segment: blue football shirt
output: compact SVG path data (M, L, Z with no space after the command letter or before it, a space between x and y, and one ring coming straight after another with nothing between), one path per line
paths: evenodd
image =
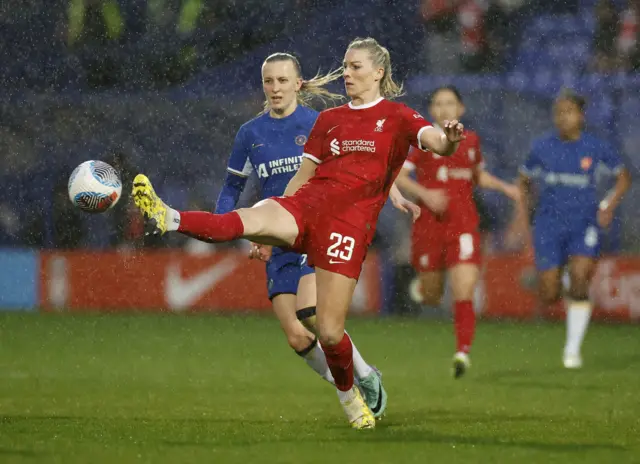
M310 132L318 116L317 112L300 104L290 116L280 119L272 118L267 112L244 124L237 133L227 168L230 173L247 178L254 171L259 179L261 197L266 198L283 195L287 185L300 166L304 147Z
M527 160L521 168L522 173L536 182L539 189L539 198L536 212L536 216L548 216L569 221L578 218L595 218L599 201L596 190L597 176L603 173L617 174L624 166L620 157L607 143L587 133L583 133L578 141L564 141L554 132L535 140Z

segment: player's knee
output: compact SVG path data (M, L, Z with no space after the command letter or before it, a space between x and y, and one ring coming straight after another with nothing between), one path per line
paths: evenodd
M586 267L571 271L570 277L570 296L575 299L584 299L588 298L589 288L592 275L592 269Z
M434 284L431 282L426 283L422 281L420 286L420 290L423 304L435 307L441 305L442 295L442 286L438 283L439 284Z
M441 294L438 292L434 292L424 291L424 289L422 293L423 299L422 303L428 306L438 307L441 303Z
M453 296L454 300L459 301L464 301L473 300L474 296L475 284L466 284L462 285L454 286L453 291Z
M341 341L344 336L344 326L340 324L330 324L332 325L318 326L318 339L322 345L330 346L337 345Z
M570 297L574 300L587 300L589 297L589 278L584 278L572 280L569 293Z
M550 305L554 304L560 300L561 294L559 288L551 288L542 286L540 289L539 294L541 302L546 305Z
M296 312L297 319L310 331L316 333L316 307L312 306L298 310Z

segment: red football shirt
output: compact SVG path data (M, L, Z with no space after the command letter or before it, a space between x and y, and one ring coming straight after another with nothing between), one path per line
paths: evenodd
M433 221L447 222L451 225L466 230L477 229L479 218L473 196L476 169L483 164L479 138L474 131L465 131L466 139L462 140L457 151L451 157L442 157L436 154L412 149L404 164L405 168L415 171L417 182L428 189L445 189L449 198L447 211L441 216L437 217L427 208L423 208L420 220L423 224Z
M390 188L405 160L411 145L419 148L419 138L422 131L432 126L420 114L404 105L381 98L367 105L356 106L349 104L321 112L306 143L303 156L318 164L315 175L294 195L317 208L317 214L327 215L368 231L370 239L373 235L378 215L388 196Z

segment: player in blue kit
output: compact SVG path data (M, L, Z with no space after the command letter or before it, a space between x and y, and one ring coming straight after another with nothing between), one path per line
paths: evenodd
M300 62L290 54L278 53L268 57L262 65L263 88L266 98L264 113L243 125L237 134L228 164L228 174L216 206L216 214L222 214L234 210L249 175L255 173L259 180L262 199L281 195L301 164L304 144L319 114L305 105L315 96L331 99L341 98L324 89L324 85L343 76L341 72L335 72L308 80L302 80ZM305 360L310 367L329 382L334 382L324 354L314 332L316 297L315 275L313 268L306 265L306 256L274 247L253 245L250 256L267 261L266 266L269 298L290 346ZM387 395L382 385L380 373L364 361L354 344L353 349L353 359L355 376L368 404L375 417L381 417L386 407Z
M589 297L589 286L599 254L601 230L611 224L614 212L631 183L630 175L618 155L608 144L583 131L585 103L584 97L566 89L556 100L553 109L555 131L536 140L521 171L520 183L526 206L529 202L530 182L535 179L538 189L538 200L534 220L533 245L538 273L540 298L544 304L552 304L561 297L563 267L568 266L570 286L566 307L566 339L563 358L565 368L578 368L582 367L581 346L590 318L592 307ZM615 186L603 200L599 201L596 195L596 176L605 170L617 176Z

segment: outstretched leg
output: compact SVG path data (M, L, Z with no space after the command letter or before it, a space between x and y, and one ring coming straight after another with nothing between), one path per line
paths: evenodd
M240 209L229 213L219 215L206 212L180 212L167 206L158 196L155 192L150 181L146 176L140 174L135 177L133 185L133 197L135 205L139 208L147 220L148 233L156 233L163 234L168 231L177 231L202 241L213 242L222 242L234 240L240 238L246 238L254 242L268 245L285 246L293 245L298 235L298 227L295 219L288 211L273 200L264 200L251 208Z

